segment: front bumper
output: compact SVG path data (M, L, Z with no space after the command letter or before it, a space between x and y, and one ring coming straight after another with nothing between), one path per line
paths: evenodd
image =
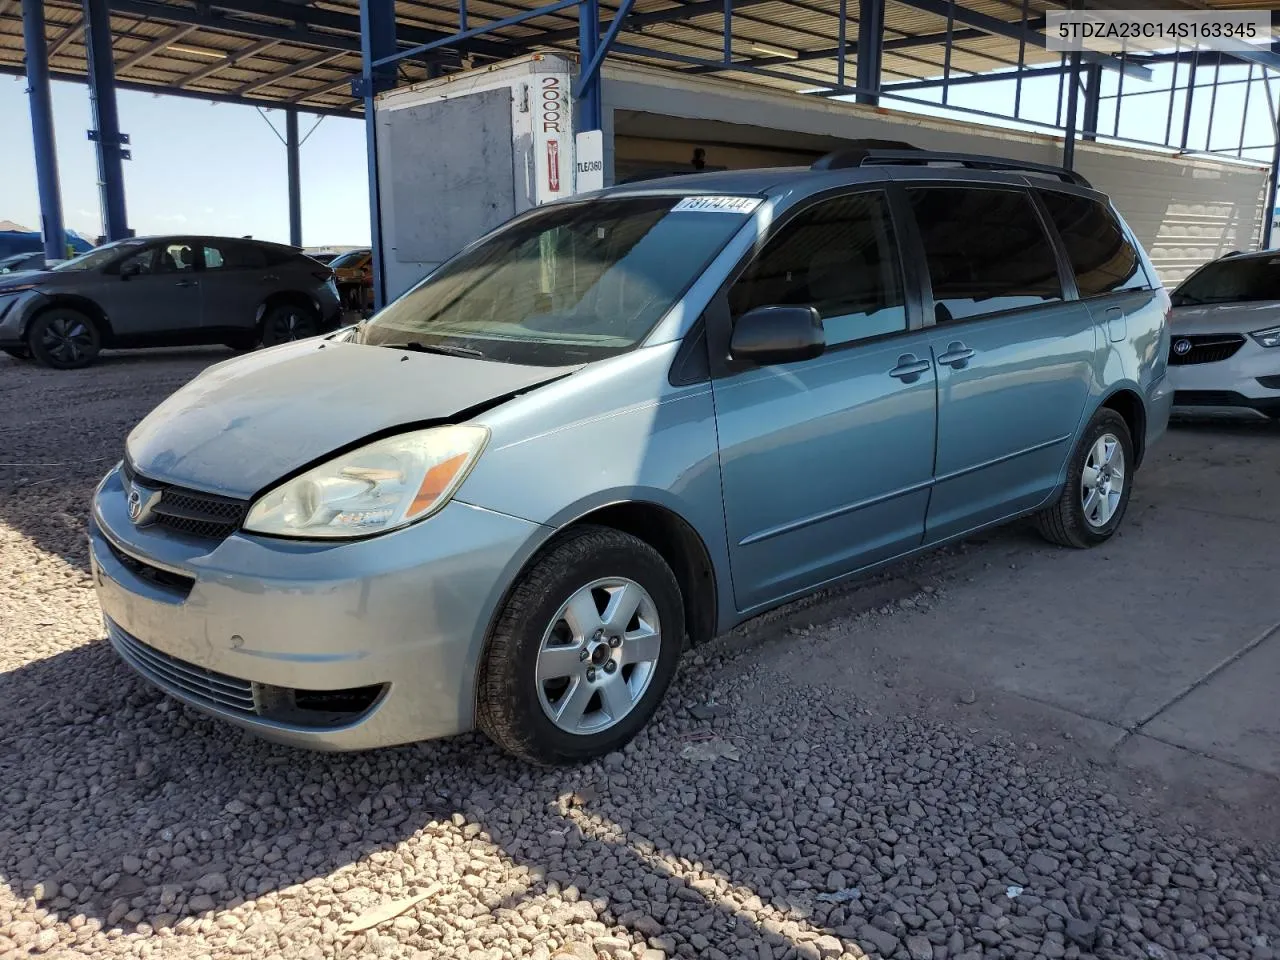
M25 345L26 325L29 319L48 298L35 289L7 295L0 293L0 347L13 347Z
M454 501L429 520L381 537L333 544L283 540L238 533L215 543L131 523L119 469L105 477L95 494L90 528L92 577L113 645L129 665L169 694L201 710L278 741L322 751L364 749L451 735L474 728L475 681L488 625L507 585L543 537L540 525ZM282 707L281 694L340 691L357 712L300 711L292 701Z
M1175 391L1173 413L1180 416L1205 416L1259 419L1280 416L1280 348L1264 348L1247 336L1245 342L1232 356L1222 361L1168 366L1168 378Z

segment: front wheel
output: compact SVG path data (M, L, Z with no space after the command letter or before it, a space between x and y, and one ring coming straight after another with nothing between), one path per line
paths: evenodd
M1034 516L1039 532L1047 539L1060 545L1078 548L1094 547L1110 539L1121 523L1130 495L1135 460L1131 435L1125 420L1113 410L1103 408L1096 413L1081 438L1068 467L1067 481L1056 502Z
M659 553L639 539L606 527L581 527L562 536L518 581L500 614L483 659L478 696L479 726L495 743L518 758L545 764L582 763L623 747L646 724L659 705L673 677L685 636L681 591L674 575Z
M27 333L28 347L35 360L44 366L61 370L77 369L88 366L96 360L101 346L101 340L97 327L91 319L78 311L64 307L54 307L38 315L31 323Z

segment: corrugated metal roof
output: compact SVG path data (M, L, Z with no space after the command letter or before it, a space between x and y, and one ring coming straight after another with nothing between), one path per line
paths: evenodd
M359 0L320 0L310 5L289 0L214 0L208 5L190 0L110 0L117 79L123 86L276 105L294 103L305 109L359 113L361 103L352 97L349 80L360 73ZM966 20L975 13L1009 24L1021 23L1022 0L966 0L949 23L944 3L931 12L890 0L886 5L882 74L884 83L941 76L947 31L954 37L950 66L954 77L1015 66L1019 58L1019 40L978 31ZM769 69L795 76L796 81L735 70L723 75L742 82L783 89L836 83L840 0L733 0L732 47L734 60L764 60ZM648 47L668 58L625 54L621 58L675 70L700 71L672 57L720 61L723 53L721 4L636 0L632 16L657 15L691 5L705 12L686 20L627 26L618 39L630 47ZM465 50L481 62L538 49L576 50L576 7L501 28ZM81 5L67 0L46 0L46 33L54 76L82 79L86 71ZM424 42L425 31L452 33L459 29L458 8L441 3L396 3L401 46ZM20 73L24 64L21 13L19 0L0 0L0 72ZM539 0L466 0L469 28L537 8ZM856 75L857 3L848 0L846 84ZM1029 65L1057 62L1060 55L1026 42L1021 57ZM398 66L401 83L427 79L427 64L408 59ZM1261 0L1196 0L1195 7L1272 6ZM1029 19L1066 5L1027 0ZM601 21L612 19L617 3L613 0L602 6ZM441 51L454 60L442 69L460 69L459 54Z

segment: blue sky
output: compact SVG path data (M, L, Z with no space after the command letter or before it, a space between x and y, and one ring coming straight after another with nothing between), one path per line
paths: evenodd
M130 134L133 159L124 163L129 224L140 235L190 231L288 242L287 173L285 147L254 108L120 90L117 100L122 130ZM301 148L303 239L306 245L361 245L369 243L368 198L364 128L362 120L326 117ZM101 230L95 153L85 133L92 126L87 88L80 84L54 83L53 100L64 216L67 226L93 239ZM0 77L0 129L6 133L0 154L0 216L37 229L39 212L25 79ZM284 113L269 109L266 116L283 136ZM304 136L318 118L302 113L299 130Z
M126 91L117 94L122 129L131 135L134 159L125 163L129 223L140 235L187 231L288 241L285 147L254 108ZM364 127L362 120L325 118L302 147L303 240L306 245L352 245L369 243ZM85 132L91 125L86 87L56 82L53 95L64 213L67 225L92 239L101 231L95 156ZM24 79L0 77L0 127L7 135L0 157L0 217L35 227L40 222ZM1146 82L1126 78L1121 134L1138 140L1163 141L1168 112L1171 66L1164 65ZM1245 85L1220 87L1215 108L1212 147L1233 147L1239 139ZM1012 113L1014 83L997 82L951 88L951 103L996 112ZM1058 79L1041 77L1024 83L1023 110L1031 118L1052 123L1056 111ZM1260 82L1253 85L1245 127L1248 144L1271 143L1273 108ZM1210 102L1208 89L1201 89L1193 99L1191 147L1204 149ZM1107 133L1113 128L1114 99L1103 102L1099 126ZM1185 94L1174 94L1174 138L1180 134ZM1244 79L1247 68L1235 65L1221 70L1221 81ZM265 116L283 133L283 112L268 109ZM1114 94L1117 74L1104 72L1104 94ZM299 126L305 135L317 118L303 113ZM916 98L937 100L938 90L913 91ZM884 106L943 113L886 100ZM1207 84L1213 73L1205 67L1197 78ZM1270 148L1253 155L1269 162ZM1187 67L1179 70L1179 84L1185 84Z

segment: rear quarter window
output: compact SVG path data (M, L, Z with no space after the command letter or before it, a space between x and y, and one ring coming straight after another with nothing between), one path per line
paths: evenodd
M1123 290L1144 289L1150 286L1138 251L1128 239L1112 211L1103 203L1086 197L1049 191L1040 191L1040 196L1062 241L1075 274L1079 294L1081 298L1095 297Z

